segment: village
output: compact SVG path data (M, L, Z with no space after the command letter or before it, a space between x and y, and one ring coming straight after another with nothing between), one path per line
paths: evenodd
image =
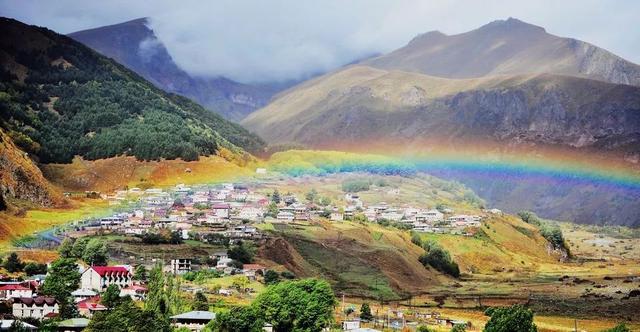
M255 191L248 184L226 184L190 187L181 184L169 189L151 188L147 189L131 188L100 197L114 206L127 206L129 211L119 212L105 217L78 221L66 228L63 237L75 240L86 237L112 235L141 239L145 243L152 243L164 234L176 241L198 241L204 244L255 242L264 240L270 234L261 230L263 224L303 224L323 220L339 223L348 221L359 222L376 222L382 225L418 232L441 233L469 236L482 224L483 215L456 215L452 209L445 207L394 206L381 202L370 205L362 201L357 193L346 193L337 201L345 203L341 206L316 199L300 199L289 193ZM110 285L117 285L121 297L127 296L136 301L144 301L148 291L145 281L134 277L137 267L151 268L160 264L165 274L185 277L198 271L206 271L218 276L239 276L253 283L266 283L266 275L274 272L259 264L238 262L222 249L211 254L204 263L200 257L177 257L169 253L169 259L130 256L118 261L119 265L102 266L80 265L80 287L71 292L79 317L61 322L58 326L60 331L82 331L95 313L109 309L101 301L101 297ZM44 320L58 316L61 304L55 298L41 295L39 289L46 275L34 275L21 280L0 280L0 300L11 308L13 318ZM414 312L409 315L389 307L386 312L366 321L368 326L393 328L416 327L419 322L447 326L467 323L440 316L437 312ZM192 331L200 331L216 314L208 311L190 311L171 317L174 328L185 327ZM205 293L218 297L240 296L256 292L245 281L241 286L218 287L213 294L201 287L184 284L180 290L191 293ZM344 331L376 331L361 326L361 320L343 316L341 326ZM501 213L498 209L483 213ZM264 331L270 331L267 323Z

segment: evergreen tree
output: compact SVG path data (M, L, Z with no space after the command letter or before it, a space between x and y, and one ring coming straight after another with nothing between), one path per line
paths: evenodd
M276 188L272 194L271 197L271 201L276 204L279 204L281 201L281 197L279 192Z
M58 249L58 251L61 257L65 258L69 258L73 257L73 251L74 241L70 238L66 237L62 242Z
M524 332L536 332L537 328L533 321L534 315L532 311L520 305L513 305L515 306L500 308L490 308L485 311L485 314L491 318L489 320L485 325L483 332L511 332L515 331Z
M42 293L46 295L52 296L58 300L60 304L60 314L61 318L71 318L75 313L75 305L71 296L71 292L77 289L80 281L80 275L75 259L69 258L58 258L56 261L52 262L48 272L48 274L41 288Z
M119 304L120 300L120 290L118 286L114 284L110 284L107 288L103 293L101 296L101 303L106 307L110 309L115 307Z
M362 304L360 311L360 319L367 322L373 320L373 316L371 312L371 310L369 304L365 302L365 303Z
M8 272L12 273L19 272L23 270L24 266L23 262L19 259L18 255L14 252L12 252L4 262L4 267Z
M87 243L81 258L88 264L92 266L106 266L107 264L108 257L106 245L100 240L96 239L92 239Z
M144 282L147 281L147 270L145 266L141 264L135 267L134 274L134 279L140 281Z
M203 311L207 311L209 310L209 306L208 301L206 297L202 292L198 291L195 295L193 305L193 310Z

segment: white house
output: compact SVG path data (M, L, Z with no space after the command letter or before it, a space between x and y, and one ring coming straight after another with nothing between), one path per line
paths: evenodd
M18 298L13 299L12 310L13 316L17 318L30 318L41 319L50 314L59 314L59 305L55 298L51 297L38 296L34 298L30 297Z
M343 221L344 219L343 214L339 212L332 212L330 215L330 220L333 221Z
M18 284L8 284L0 287L0 299L8 300L13 298L26 297L32 297L33 293L31 289Z
M170 262L170 272L176 275L179 275L184 274L191 271L192 269L192 259L188 259L184 258L186 259L172 259Z
M281 221L287 221L289 222L294 220L294 214L290 212L282 211L277 214L277 219Z
M91 266L81 274L81 288L86 289L93 289L99 291L104 291L109 285L114 284L121 288L133 285L132 284L132 275L129 270L121 266Z
M90 289L77 289L71 293L72 297L73 297L75 302L77 303L90 298L94 297L98 295L98 293Z

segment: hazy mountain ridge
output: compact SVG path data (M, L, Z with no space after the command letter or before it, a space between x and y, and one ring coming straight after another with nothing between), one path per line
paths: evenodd
M166 91L179 94L194 100L209 109L221 114L228 119L239 120L260 107L266 105L274 94L286 87L291 83L242 84L223 77L213 78L195 77L182 70L174 61L164 45L157 37L149 25L147 18L141 18L127 22L71 33L69 36L106 56L110 57L134 71L160 88Z
M563 38L547 33L545 29L513 18L505 20L494 21L475 30L455 35L446 35L438 31L434 31L417 36L404 47L384 55L361 62L375 68L400 70L423 73L429 75L450 78L469 78L496 75L511 75L537 73L552 73L585 77L613 83L640 85L640 66L625 60L603 49L588 43L570 38Z

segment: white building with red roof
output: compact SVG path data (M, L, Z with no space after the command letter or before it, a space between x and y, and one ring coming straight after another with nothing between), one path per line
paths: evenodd
M8 300L13 298L24 297L33 297L33 291L29 288L23 286L19 284L8 284L0 287L0 299Z
M114 284L121 288L127 287L133 285L132 275L128 269L122 266L91 266L81 274L81 289L93 289L100 292L105 290L109 285Z
M108 310L106 309L108 308L100 303L101 299L99 295L91 298L86 299L79 302L77 304L78 313L84 317L91 318L96 312Z

